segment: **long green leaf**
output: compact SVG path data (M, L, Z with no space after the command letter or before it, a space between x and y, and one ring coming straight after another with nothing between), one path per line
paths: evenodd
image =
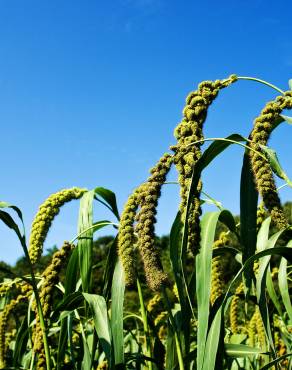
M246 152L244 155L243 164L241 173L240 196L240 231L241 243L243 250L242 254L243 258L243 263L245 263L249 257L255 253L257 237L257 226L256 221L257 217L257 213L258 193L255 187L252 171L250 167L250 162L248 153ZM245 275L246 285L249 291L252 282L253 274L252 265L245 272L244 277Z
M115 193L108 189L102 187L98 187L94 189L95 194L99 195L106 203L105 204L112 212L116 217L119 221L119 214L116 200L116 196Z
M169 322L168 325L167 335L166 344L166 359L165 370L173 370L178 368L178 362L176 350L176 346L173 328L171 324Z
M261 349L255 347L247 346L249 345L240 344L226 343L225 345L225 349L226 353L229 357L233 357L237 358L244 357L253 356L264 353Z
M221 304L217 310L210 327L207 338L203 364L203 370L210 370L222 368L223 364L224 342L224 315L229 305L231 300L231 296L229 296L225 305Z
M286 181L289 186L292 186L292 182L290 180L287 175L282 168L282 167L279 162L276 151L266 146L262 145L261 146L262 151L266 154L266 156L270 163L270 165L274 173L280 178Z
M108 301L110 296L111 289L113 276L116 264L117 258L117 235L114 240L109 243L108 254L105 268L103 278L103 290L102 288L103 294L101 294L105 297L106 301Z
M111 327L113 339L114 352L115 360L115 365L119 365L124 364L124 345L123 322L123 313L124 293L125 289L124 274L123 268L120 260L117 261L113 277L112 288L112 292L111 299L112 297L111 310Z
M65 296L62 301L60 301L55 310L55 313L57 313L61 311L71 311L77 309L83 301L83 297L81 292L76 291Z
M198 369L202 369L207 337L209 317L211 282L211 274L212 252L216 229L217 224L220 218L225 219L232 216L226 216L230 213L226 210L215 212L209 212L204 215L201 222L201 240L200 251L196 258L196 285L197 307L198 324L197 339L197 365Z
M19 330L17 332L17 336L15 342L15 349L13 352L13 366L17 368L21 363L22 357L23 357L25 353L27 348L28 332L28 326L27 317L25 316L22 320Z
M269 317L267 302L266 297L266 276L270 261L271 256L268 255L263 258L259 260L259 267L258 272L256 278L256 286L257 298L260 312L266 333L270 345L272 350L274 351L274 347L273 340L271 332ZM265 249L269 249L274 248L277 241L283 232L283 229L270 237L266 244Z
M93 224L93 207L94 191L87 191L82 197L80 203L79 217L78 224L78 234L83 233L80 237L78 241L79 263L83 292L89 292L91 283L92 263L93 237L93 230L91 229L84 233L83 232L85 230L89 229Z
M273 367L273 365L277 364L277 363L286 358L292 356L292 353L287 353L289 354L284 354L286 355L281 356L270 362L261 368L261 370L265 370L269 369Z
M94 325L99 339L102 347L111 367L113 365L111 335L108 316L106 303L104 297L94 294L82 293L89 306L93 315Z
M287 260L283 258L282 258L280 263L278 276L279 286L280 293L287 313L291 322L292 322L292 307L287 278ZM288 247L291 248L292 246L292 241L288 242Z

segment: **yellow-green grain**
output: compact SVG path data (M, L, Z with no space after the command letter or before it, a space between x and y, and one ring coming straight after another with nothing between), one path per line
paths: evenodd
M38 211L34 219L32 224L30 237L29 244L29 254L32 264L35 264L39 259L42 253L43 249L43 245L50 227L54 218L59 212L61 207L66 203L74 199L78 199L88 190L75 187L70 189L64 189L60 191L49 196L45 202L40 206Z
M283 96L278 96L275 100L268 103L266 105L259 116L255 120L253 129L250 135L250 142L249 144L252 149L249 153L253 172L256 185L261 196L266 209L270 212L273 221L279 229L290 227L283 211L271 167L268 161L264 160L257 152L261 152L261 145L266 146L270 137L273 128L283 109L292 109L292 92L288 91Z
M212 81L205 81L199 84L198 89L190 93L186 100L186 105L183 111L183 118L176 128L174 134L177 140L177 144L171 148L175 153L174 162L179 174L179 182L181 189L180 194L181 198L180 209L183 221L184 221L189 190L193 166L201 156L201 148L202 142L190 146L189 144L199 141L203 139L203 124L206 120L208 108L217 96L220 89L228 86L237 80L237 76L233 75L228 78L229 79ZM195 256L199 251L200 231L199 219L201 214L200 197L202 186L200 181L194 195L194 200L190 208L188 218L188 246Z

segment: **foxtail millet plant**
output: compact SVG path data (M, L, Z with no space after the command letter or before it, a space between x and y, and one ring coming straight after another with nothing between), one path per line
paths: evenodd
M124 271L126 284L129 286L134 286L136 281L136 271L135 244L136 240L134 228L135 219L138 207L139 207L139 199L140 187L138 187L128 198L121 215L119 228L118 239L118 253L122 263Z
M204 139L203 130L203 125L206 119L208 109L218 94L219 90L228 86L237 80L235 74L224 80L208 81L204 81L200 83L197 90L190 93L186 100L186 105L183 111L183 118L174 131L174 135L178 143L170 148L175 152L174 162L179 174L178 180L181 188L180 193L181 198L180 209L183 220L185 217L186 208L193 166L201 156L201 147ZM195 192L188 216L188 246L195 256L199 251L200 231L199 219L201 215L200 195L202 186L200 181Z
M139 194L140 209L136 217L137 224L135 229L137 233L137 244L143 261L145 273L148 285L153 291L159 291L164 286L168 284L168 279L167 275L163 270L157 249L155 247L155 236L156 210L158 204L158 200L161 194L161 189L172 164L173 158L170 154L166 153L160 159L156 165L150 170L151 176L150 176Z
M50 227L54 218L59 212L61 207L66 203L74 199L78 199L88 190L80 188L74 187L70 189L64 189L60 191L49 196L44 203L42 203L34 219L32 224L30 237L29 244L29 254L32 264L35 264L39 259L42 253L43 249L43 245Z
M264 248L275 240L275 234L267 221L256 240L256 234L269 211L278 228L288 227L281 215L281 207L270 166L263 149L283 109L292 107L292 93L285 93L267 105L255 122L255 126L248 140L237 134L224 138L203 138L203 127L209 108L221 89L243 78L233 75L224 80L204 81L187 98L182 120L175 130L176 145L171 148L174 154L164 154L150 172L150 176L129 196L119 221L117 239L111 244L106 265L97 259L91 265L91 256L97 257L92 235L105 225L118 225L109 221L93 222L91 202L99 196L101 201L119 219L114 193L104 188L96 188L80 207L79 231L88 215L89 222L84 232L92 231L86 242L71 253L74 246L66 242L62 248L54 254L51 262L42 273L38 285L30 259L34 265L40 258L47 233L54 218L64 203L81 197L87 190L78 188L63 190L50 196L42 205L33 223L28 257L24 234L19 238L27 257L31 277L24 276L25 283L19 283L4 297L8 287L0 287L0 298L5 306L0 317L0 354L1 366L39 370L87 367L91 369L148 369L171 370L258 369L269 357L261 351L274 352L271 338L275 337L277 355L288 353L292 349L290 327L291 315L286 308L291 287L289 267L281 263L277 273L272 269L272 279L266 280L256 271L262 272L262 261L253 248L262 246L266 257L278 252L279 256L270 260L272 264L279 258L288 257L288 247L278 247L283 240L276 241L275 248ZM206 165L231 144L239 144L247 149L242 173L241 200L243 207L239 229L235 217L210 196L209 200L218 208L215 212L207 212L200 221L202 183L198 178ZM155 237L156 212L162 188L173 163L178 171L178 183L180 187L180 211L173 224L167 248L156 249ZM24 300L31 296L23 327L29 334L22 332L10 344L9 356L13 351L13 359L6 357L9 335L5 335L7 319L16 302ZM87 291L77 278L88 274L90 279L104 270L103 285L97 289L94 283ZM145 283L137 279L139 264L138 252L140 253L148 285L154 293L146 289L144 296ZM262 320L262 303L257 294L260 285L262 297L267 297L267 320ZM70 280L63 285L58 276L70 256L66 274ZM255 212L258 201L256 196L250 196L250 192L258 192L264 200L258 210L256 227ZM219 239L214 239L219 221L230 230L220 234ZM137 295L133 288L137 286L140 310L130 302ZM0 215L7 225L16 228L4 211ZM214 141L205 153L201 152L202 144L209 140ZM170 283L168 276L175 280L169 300L167 287ZM244 301L244 285L248 276L251 282ZM197 189L190 188L193 179L198 182ZM21 291L17 299L12 299L18 287ZM250 159L253 169L251 173L246 160ZM232 260L229 271L221 271ZM253 187L252 176L257 184L257 190ZM124 277L131 290L125 289ZM12 333L14 322L6 331ZM252 275L252 263L257 279ZM265 331L273 335L267 339ZM198 177L193 171L199 168ZM233 232L237 239L228 236ZM267 275L272 265L267 265ZM280 322L276 326L276 316ZM212 261L212 248L215 255ZM292 364L289 358L285 363ZM245 244L244 238L251 242ZM81 237L80 233L73 241Z
M255 120L253 129L250 135L250 141L249 145L252 150L249 151L254 178L259 192L266 208L270 213L273 221L279 229L284 229L289 227L289 224L284 214L276 186L270 163L264 159L260 154L261 150L261 146L266 146L272 131L283 110L292 108L292 92L288 91L274 100L266 104L260 115Z

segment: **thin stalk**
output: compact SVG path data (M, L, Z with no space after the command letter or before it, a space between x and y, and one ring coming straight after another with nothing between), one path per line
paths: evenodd
M141 286L138 278L137 280L137 285L139 298L140 304L141 313L143 321L143 324L146 341L146 346L147 356L151 358L152 358L150 338L149 327L148 325L147 314L146 312ZM152 363L150 360L148 366L149 366L149 370L152 370L153 368Z
M42 309L39 295L36 280L34 273L32 264L29 255L25 240L25 237L20 236L20 238L21 244L25 254L29 267L31 278L31 283L35 297L37 306L37 311L39 316L41 331L42 329L43 341L45 352L47 370L51 370L50 353L47 336L47 331Z
M277 188L277 192L278 191L287 186L289 185L286 183Z
M191 143L187 145L186 146L186 147L194 145L199 143L203 143L206 141L224 141L233 143L241 146L247 149L256 153L260 156L265 160L268 161L266 157L260 152L246 145L234 140L223 138L207 138L205 139L199 140ZM250 141L249 139L248 141Z
M180 370L184 370L184 363L182 354L181 345L178 335L174 318L172 314L171 307L167 293L165 288L163 286L162 293L167 306L167 310L169 315L170 321L173 328L176 346L178 360L179 364L179 368Z
M119 226L118 224L110 222L105 222L103 223L93 224L93 225L85 229L81 232L75 237L70 241L70 244L72 244L79 238L84 234L92 229L96 228L98 226L109 225L113 225L113 226L118 228Z
M238 80L248 80L260 83L265 85L277 91L282 94L285 92L276 86L268 82L261 79L256 78L252 77L242 76L237 77Z
M200 192L207 197L219 210L223 210L223 208L221 202L219 202L215 199L210 196L210 195L203 191Z
M215 206L221 210L223 210L223 208L221 202L219 202L210 196L210 195L203 191L200 192L207 197ZM179 185L179 182L177 181L167 181L162 185Z
M143 318L138 315L134 314L129 314L123 317L124 322L126 319L133 318L140 320L142 322L143 322Z
M35 353L32 349L32 354L30 363L30 367L29 370L33 370L35 355Z

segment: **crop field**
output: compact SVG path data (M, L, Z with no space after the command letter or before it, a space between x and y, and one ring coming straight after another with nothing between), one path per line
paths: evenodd
M150 170L143 183L133 185L134 190L120 212L117 206L116 195L106 183L91 190L76 186L68 189L52 189L52 193L40 206L33 220L29 234L25 234L22 212L12 200L0 201L0 221L16 235L25 255L20 266L14 268L1 264L0 305L0 369L52 370L73 369L202 370L225 369L235 370L280 369L292 369L292 306L291 302L292 280L292 204L288 202L282 206L279 193L283 187L291 187L292 183L279 162L276 151L268 145L272 133L276 135L278 126L292 123L286 111L292 108L292 79L287 91L257 78L232 75L225 79L202 82L187 96L182 119L174 130L173 146L161 149L161 157ZM277 90L277 97L269 102L262 102L262 109L251 125L248 138L233 132L227 137L204 138L204 125L208 124L207 113L211 104L216 108L216 98L222 89L232 89L233 84L253 83L256 88ZM237 162L241 169L239 215L233 214L210 195L204 192L203 172L223 152L233 145L242 147L242 157ZM62 217L62 206L71 201L79 202L78 234L44 257L43 247L48 233L56 217ZM166 185L180 187L179 209L167 236L157 238L155 231L158 204ZM112 219L94 220L95 205L111 211ZM167 177L172 167L177 172L177 182L168 182ZM113 236L100 237L99 231L106 227ZM212 205L211 211L201 212L205 202Z

